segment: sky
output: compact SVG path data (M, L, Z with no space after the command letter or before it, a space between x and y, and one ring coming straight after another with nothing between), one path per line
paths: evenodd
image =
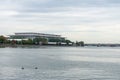
M13 34L16 32L38 32L42 33L59 34L73 41L83 41L86 43L120 43L120 0L0 0L0 35L8 35Z

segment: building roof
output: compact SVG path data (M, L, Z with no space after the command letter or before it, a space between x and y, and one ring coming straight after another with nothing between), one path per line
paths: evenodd
M37 36L40 37L38 36L42 37L40 36L45 37L61 37L61 35L49 34L41 33L29 32L21 32L19 33L15 33L15 35L8 35L11 36ZM63 36L63 38L64 38L64 37Z

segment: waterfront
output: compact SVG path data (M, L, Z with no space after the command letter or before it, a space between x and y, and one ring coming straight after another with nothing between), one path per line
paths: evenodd
M0 48L0 80L120 80L120 76L119 78L120 72L120 48L118 47L44 47L46 46L39 48ZM20 69L24 66L24 70ZM38 69L35 69L35 67L38 67Z

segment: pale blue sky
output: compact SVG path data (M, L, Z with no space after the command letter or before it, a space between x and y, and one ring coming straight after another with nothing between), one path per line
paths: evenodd
M12 34L15 32L36 32L49 33L60 34L74 41L78 40L79 41L84 41L88 43L107 43L105 42L112 43L120 43L120 36L119 38L120 32L120 0L0 0L0 34L7 35Z

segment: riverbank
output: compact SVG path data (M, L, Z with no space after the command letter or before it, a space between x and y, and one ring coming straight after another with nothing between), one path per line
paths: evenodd
M69 46L73 47L73 45L21 45L13 44L15 45L9 44L0 44L0 48L4 48L8 47L13 48L20 48L18 47L23 48L33 48L46 47L71 47Z
M0 48L4 48L8 47L13 48L33 48L46 47L120 47L120 44L107 44L101 45L93 44L95 45L91 44L93 45L89 44L85 44L84 46L70 45L27 45L29 44L22 45L18 44L20 45L16 44L0 44Z

